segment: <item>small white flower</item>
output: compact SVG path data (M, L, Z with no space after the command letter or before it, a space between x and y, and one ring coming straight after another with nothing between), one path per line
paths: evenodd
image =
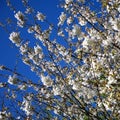
M104 46L108 46L112 44L113 41L112 40L110 36L107 36L107 39L103 40L102 43Z
M61 25L63 25L66 19L66 15L63 11L59 17L59 21L58 26Z
M41 53L42 51L41 47L38 45L36 46L34 46L34 50L36 55Z
M46 18L42 13L38 12L37 13L36 17L37 19L38 20L39 20L43 22L45 19Z
M20 85L17 87L21 90L26 90L27 88L27 87L24 83L23 85Z
M8 117L8 113L5 111L0 111L0 120L3 120L7 118Z
M20 46L20 41L21 43L19 32L12 32L9 37L9 38L12 42L16 44L16 46Z
M117 79L116 81L115 78L113 78L110 74L108 77L108 83L106 84L110 85L114 83L117 83Z
M25 110L26 115L28 116L33 114L32 110L31 101L24 99L22 103L22 106L21 108L24 112Z
M120 4L117 9L118 9L119 13L120 11Z
M82 26L84 26L88 23L83 19L85 18L79 17L78 20L79 20L79 24Z
M41 75L41 80L44 86L45 85L47 87L51 87L53 83L53 82L49 76L47 76Z
M8 78L8 83L12 85L15 84L19 83L18 82L18 78L17 80L16 75L11 76L10 74Z
M78 26L80 25L75 24L74 26L73 24L72 34L73 36L77 36L75 35L79 36L81 31L80 27Z
M19 11L14 15L17 20L18 20L17 24L19 25L17 26L23 27L25 23L25 17L23 13Z
M15 119L20 120L22 118L19 116Z
M73 81L72 85L74 86L72 86L73 90L77 90L75 91L80 90L80 84L78 83L79 82Z
M4 87L4 83L0 83L0 88Z
M68 25L72 23L73 21L73 17L69 17L68 19L67 17L67 23Z
M25 65L30 65L31 63L29 58L25 57L22 58L23 63L27 64Z
M25 44L21 46L20 47L20 51L22 55L26 53L28 50L28 48L26 44Z
M26 9L25 13L28 14L30 14L34 12L35 11L31 8L26 8Z
M28 33L33 33L34 31L34 27L32 26L28 28Z
M84 41L82 43L83 47L87 49L88 47L88 43L89 37L85 37Z
M64 34L62 29L60 29L57 34L59 35L57 36L61 36L64 37Z
M113 29L117 31L120 31L120 21L117 17L116 19L110 18L109 21L111 24Z
M72 0L65 0L66 4L68 4L74 1Z
M59 86L53 86L53 92L55 96L58 95L62 94L61 93L61 90Z
M24 21L24 16L22 12L18 11L15 15L15 18L19 21Z

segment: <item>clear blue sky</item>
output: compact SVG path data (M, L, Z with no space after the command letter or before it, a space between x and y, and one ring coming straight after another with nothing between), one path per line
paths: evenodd
M10 68L14 69L14 68L17 58L18 60L17 55L19 55L19 51L18 50L11 42L8 38L9 37L8 33L1 28L0 29L0 64L3 64ZM31 6L37 10L42 12L46 15L48 20L52 23L57 24L57 19L60 13L59 14L60 10L60 9L57 8L58 3L59 5L59 0L29 0L30 6ZM6 0L0 0L0 12L1 10L0 18L0 22L1 22L5 23L5 19L9 17L13 19L14 19L14 15L12 11L10 11L10 10L6 5ZM30 74L29 76L31 80L33 78L35 74L30 72L30 70L28 66L24 65L25 64L20 61L22 60L17 61L19 62L17 67L19 72L23 73L24 75L28 75L29 72ZM22 12L24 8L21 3L21 0L11 0L11 4L12 2L13 6L15 6L17 11L22 10ZM11 33L13 31L12 29Z

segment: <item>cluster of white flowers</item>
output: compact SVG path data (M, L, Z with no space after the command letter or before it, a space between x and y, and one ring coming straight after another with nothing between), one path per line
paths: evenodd
M28 7L28 9L27 7L25 13L27 14L31 14L34 10L32 8Z
M25 23L25 18L24 14L20 11L19 11L15 14L15 18L19 21L17 23L19 27L24 27Z
M35 26L30 26L28 29L28 33L31 33L36 32L40 34L41 34L41 29L39 25L33 25Z
M24 110L27 116L32 115L32 111L31 102L30 100L24 99L22 103L21 110L22 108L23 112Z
M44 86L45 85L47 87L51 87L53 84L53 80L48 76L41 75L41 80Z
M10 111L8 114L6 111L0 111L0 120L9 119L11 115Z
M71 81L72 89L78 91L81 89L81 86L79 82L75 81Z
M74 19L72 18L74 17L69 16L71 17L67 18L67 23L68 25L72 23Z
M57 95L61 95L62 91L62 85L61 87L59 86L53 86L53 92L55 96Z
M8 83L12 85L14 85L18 83L18 79L17 79L16 75L11 76L10 74L8 78Z
M84 26L88 23L83 19L85 18L79 17L78 19L79 23L81 26Z
M107 39L103 40L103 42L102 42L104 46L111 46L112 42L113 42L110 36L107 36Z
M84 49L85 47L88 51L88 44L89 36L88 38L86 37L82 43Z
M75 36L79 36L81 31L80 26L76 24L74 26L73 24L72 35Z
M37 46L34 46L34 50L36 55L41 53L42 49L41 48L38 44Z
M25 65L30 65L30 59L26 57L23 57L22 59L23 63L27 64Z
M25 84L21 85L18 85L18 88L21 90L26 90L27 89L27 85Z
M20 46L20 51L22 55L26 54L28 50L28 42L26 42L26 43Z
M19 33L20 34L19 32L12 32L9 37L9 38L12 42L16 44L16 46L20 46L21 41L20 37Z
M60 36L64 37L64 33L62 29L59 29L58 34L57 32L58 36Z
M0 88L4 87L6 85L4 83L0 82Z
M63 11L59 17L59 21L58 26L61 25L63 25L66 19L66 15Z
M111 17L109 21L111 24L113 29L117 31L120 31L120 16L119 18L114 20L112 17Z
M37 13L36 17L37 19L38 20L39 20L43 22L45 19L46 18L42 13L38 12Z
M65 0L66 4L69 4L74 1L72 0Z

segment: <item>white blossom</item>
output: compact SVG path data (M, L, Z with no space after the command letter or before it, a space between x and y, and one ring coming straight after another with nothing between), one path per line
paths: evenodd
M12 85L17 84L18 83L18 79L17 79L16 75L11 76L10 74L8 78L8 83Z
M87 49L89 44L88 43L89 37L85 37L84 41L82 43L83 47Z
M45 19L46 18L42 13L38 12L37 13L36 17L37 19L38 20L39 20L43 22Z
M18 26L23 27L25 23L25 17L23 13L19 11L14 15L15 17L18 21L17 24L18 22Z
M79 24L82 26L85 26L87 23L84 18L80 17L77 19L79 20Z
M21 109L24 111L25 111L26 115L28 116L33 114L32 110L31 101L26 99L24 99L22 103Z
M73 17L69 16L71 17L67 18L67 23L68 25L72 23L73 21Z
M0 120L5 120L5 119L10 117L11 115L10 111L8 114L6 111L0 111Z
M27 7L25 13L28 14L30 14L34 12L34 10L33 9L29 7L28 9Z
M119 31L120 31L120 19L118 18L115 19L111 18L110 17L109 21L111 24L113 29Z
M21 90L26 90L27 89L27 85L23 84L22 85L18 85L18 88Z
M19 34L21 33L17 32L12 32L9 37L9 38L12 42L16 44L16 46L20 46L21 38L20 40L20 35Z
M80 89L80 84L77 82L76 81L72 82L73 87L72 85L73 90L75 90L79 91Z
M72 0L65 0L66 4L68 4L74 1Z
M103 40L102 42L105 47L106 45L106 47L111 45L113 41L112 40L110 36L107 36L107 39Z
M61 95L61 91L62 91L60 87L58 86L53 86L53 92L55 96L57 95Z
M75 24L74 26L73 24L72 34L73 36L77 36L75 35L79 36L81 32L81 30L79 26L80 25Z
M28 33L33 33L34 31L34 27L32 26L28 28Z
M1 82L0 83L0 88L4 87L5 84Z
M61 36L64 37L64 34L62 29L60 29L57 34L59 35L57 36Z
M34 46L34 50L36 55L39 54L41 54L42 50L40 46L38 45L36 46Z
M59 17L59 21L58 26L61 25L63 25L66 19L66 15L63 11Z
M53 80L48 76L41 75L41 80L44 86L45 85L47 87L51 87L53 83Z

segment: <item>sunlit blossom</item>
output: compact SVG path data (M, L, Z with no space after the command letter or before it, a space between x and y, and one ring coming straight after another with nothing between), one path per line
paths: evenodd
M42 13L38 12L37 13L36 18L41 21L43 22L45 19L46 18Z
M47 76L41 75L41 80L44 86L45 85L47 87L48 87L52 86L53 82L49 76Z
M59 17L59 21L58 26L61 25L63 25L66 19L66 15L63 11Z
M16 46L20 46L21 39L20 38L20 33L18 32L12 32L9 37L9 38L12 42L16 44Z

